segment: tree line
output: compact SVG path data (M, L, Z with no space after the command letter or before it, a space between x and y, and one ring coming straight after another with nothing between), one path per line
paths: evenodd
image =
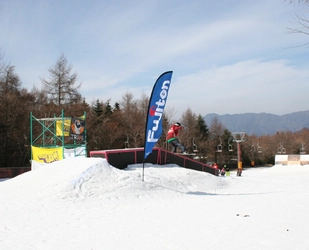
M86 111L87 149L89 156L89 151L96 150L144 147L145 127L149 98L144 94L137 98L130 92L123 93L122 99L112 105L109 100L101 101L97 99L88 104L79 91L81 83L77 83L77 74L72 72L72 66L68 62L67 58L62 54L54 65L48 68L50 79L41 79L43 89L34 88L30 91L22 87L22 83L14 67L3 62L3 54L1 54L0 59L0 167L22 167L30 165L30 112L37 118L49 118L60 115L63 109L66 116L79 117ZM180 140L186 147L187 151L196 153L200 160L204 162L216 162L220 164L236 164L237 156L237 148L231 131L227 130L215 117L211 124L206 124L201 114L195 114L189 107L177 121L173 119L173 111L167 109L163 117L163 133L156 146L170 150L165 140L165 136L172 123L179 122L184 126L184 130L180 133ZM288 154L297 154L302 153L309 139L309 130L306 128L294 133L287 131L278 132L274 135L260 136L246 135L241 145L243 164L249 166L253 160L257 165L273 164L279 148L284 148Z

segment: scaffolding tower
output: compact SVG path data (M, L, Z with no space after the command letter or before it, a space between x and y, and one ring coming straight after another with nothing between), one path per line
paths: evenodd
M83 116L78 118L84 120L84 130L82 136L75 136L70 135L70 129L72 117L64 117L64 110L62 110L61 115L57 117L55 113L53 118L37 118L33 116L32 112L30 112L30 129L31 161L33 158L32 146L43 148L55 148L62 147L63 157L65 154L65 150L70 150L71 153L73 153L73 157L82 156L87 157L87 150L86 146L87 144L86 121L86 112L84 112ZM78 148L82 148L84 150L75 150Z

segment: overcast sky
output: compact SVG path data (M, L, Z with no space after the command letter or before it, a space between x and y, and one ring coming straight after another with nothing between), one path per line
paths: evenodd
M196 114L205 115L209 113L234 114L251 112L256 113L264 112L280 115L298 111L308 110L309 46L300 46L309 41L309 36L298 34L288 34L286 27L298 27L294 19L295 14L303 15L309 18L309 7L305 5L291 4L283 0L248 0L244 1L228 0L151 0L147 1L137 0L125 1L89 0L85 1L43 0L22 1L18 0L1 0L0 5L0 49L4 56L4 60L14 66L22 82L22 86L30 91L33 87L42 88L40 77L48 80L49 76L48 68L54 65L63 53L73 67L72 73L78 73L78 83L83 83L80 92L88 103L98 99L104 102L110 99L112 105L120 101L125 92L130 92L138 99L144 94L150 95L154 82L164 71L174 71L166 109L173 110L174 117L178 117L189 108Z

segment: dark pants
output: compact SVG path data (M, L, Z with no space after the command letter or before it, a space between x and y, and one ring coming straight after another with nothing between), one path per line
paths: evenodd
M179 147L182 152L185 152L185 148L184 145L179 142L178 139L174 139L176 140L173 140L169 142L173 147L172 152L175 153L177 152L177 147Z

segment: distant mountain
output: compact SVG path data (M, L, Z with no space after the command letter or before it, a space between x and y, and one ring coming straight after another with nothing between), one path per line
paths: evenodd
M235 114L231 115L227 114L223 115L219 115L214 113L208 114L203 118L209 128L215 116L230 132L246 132L247 135L251 135L254 134L258 136L265 135L270 135L274 134L279 131L288 131L295 132L300 130L304 128L309 128L309 111L304 111L296 112L279 116L279 115L270 114L266 113L253 113Z

